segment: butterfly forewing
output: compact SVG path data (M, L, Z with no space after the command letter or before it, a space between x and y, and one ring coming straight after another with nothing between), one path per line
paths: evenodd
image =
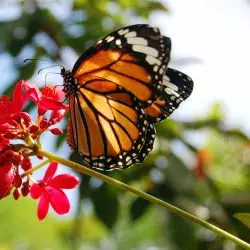
M110 34L99 41L79 58L73 69L73 76L78 80L79 84L86 84L82 81L82 77L89 75L109 80L122 87L139 99L144 107L149 106L153 101L157 99L159 93L162 87L162 79L170 57L171 44L170 39L162 36L157 28L153 28L147 25L133 25L116 31Z

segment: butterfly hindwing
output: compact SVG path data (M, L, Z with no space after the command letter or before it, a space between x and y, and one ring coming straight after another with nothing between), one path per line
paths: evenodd
M145 144L152 148L153 140L146 141L147 131L150 129L145 112L137 98L133 97L130 93L122 91L117 88L112 89L113 83L110 83L109 90L105 92L102 90L93 94L89 90L82 88L77 92L77 95L70 97L70 113L71 121L68 125L68 143L79 152L85 162L95 168L103 170L109 170L126 168L135 163L141 154L142 148L146 152L150 152L145 150ZM94 80L91 84L95 85ZM145 152L142 156L145 157Z
M158 99L150 106L147 108L145 110L148 116L148 120L152 123L156 123L161 121L165 119L170 116L173 112L175 110L179 107L180 103L188 98L192 92L193 88L193 82L191 78L185 74L171 68L167 68L167 69L163 78L163 87Z

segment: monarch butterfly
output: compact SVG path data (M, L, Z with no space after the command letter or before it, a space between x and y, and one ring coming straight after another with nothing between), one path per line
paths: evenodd
M170 115L179 105L182 101L189 97L193 88L193 82L187 75L167 67L170 57L171 42L170 38L161 35L158 28L153 28L143 23L122 28L108 35L96 43L80 56L71 71L62 68L61 73L64 80L64 90L69 100L70 112L70 119L68 126L67 143L79 152L85 163L94 168L108 171L116 169L124 169L136 163L141 163L152 149L156 134L154 124L161 121Z

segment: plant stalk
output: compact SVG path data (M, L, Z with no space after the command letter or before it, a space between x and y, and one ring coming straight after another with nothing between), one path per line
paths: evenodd
M232 241L243 248L250 250L250 244L223 230L197 217L181 209L174 206L155 197L126 184L96 171L83 166L79 164L63 158L56 155L52 153L48 152L43 149L38 149L37 154L44 156L50 159L50 161L55 161L61 164L71 168L78 172L97 178L117 187L126 191L128 191L134 194L155 204L157 204L177 214L206 228L227 239Z

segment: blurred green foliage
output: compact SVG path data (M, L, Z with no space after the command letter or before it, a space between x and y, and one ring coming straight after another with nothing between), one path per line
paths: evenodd
M177 121L169 119L157 126L157 139L154 150L143 164L134 166L124 171L108 173L106 174L137 187L155 196L180 207L250 242L249 230L232 216L235 212L250 213L250 152L249 139L243 132L237 129L227 130L223 125L225 115L219 104L215 104L210 113L194 121ZM10 199L1 200L0 249L21 249L14 246L23 244L25 249L148 249L153 246L157 249L185 250L206 249L233 249L231 243L225 241L212 233L158 207L88 176L82 176L77 214L74 219L60 220L49 218L43 223L36 222L34 204L27 199L15 202ZM110 1L74 0L69 5L64 1L42 1L28 0L15 3L20 12L16 17L0 21L0 56L7 53L15 63L15 78L5 89L5 93L9 94L17 80L32 78L37 67L36 60L25 64L21 62L28 57L45 58L59 62L63 60L62 50L68 47L80 55L98 39L117 28L137 22L147 22L151 13L158 11L167 13L172 11L161 1L127 0ZM208 140L206 148L211 154L211 158L198 161L201 150L192 143L192 137L197 134ZM60 149L65 142L65 134L56 141L56 148ZM73 151L71 159L82 164L82 161L77 153ZM5 8L4 1L0 3L0 8ZM204 176L199 175L199 171L204 171Z

